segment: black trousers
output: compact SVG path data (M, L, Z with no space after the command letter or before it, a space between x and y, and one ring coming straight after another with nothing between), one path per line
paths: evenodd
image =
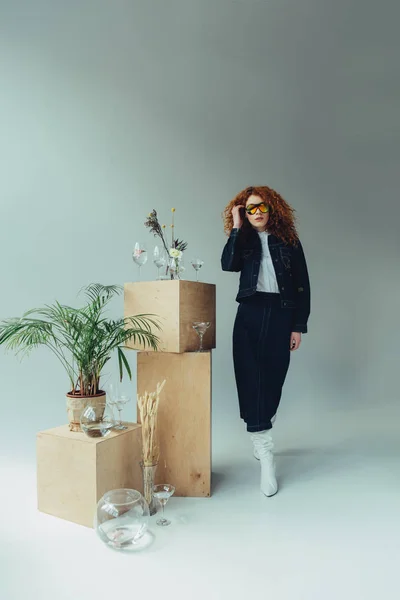
M247 425L247 431L252 432L263 431L272 427L271 419L276 413L281 399L282 389L290 363L290 341L293 319L293 309L282 308L280 304L280 293L258 293L243 300L239 305L235 321L233 333L233 350L234 368L239 401L240 415Z

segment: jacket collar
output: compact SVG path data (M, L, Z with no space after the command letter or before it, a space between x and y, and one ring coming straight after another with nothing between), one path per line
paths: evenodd
M273 246L280 245L282 244L282 240L273 234L271 232L268 237L268 243L269 247ZM259 237L257 232L255 229L251 229L249 233L249 240L251 245L259 243Z

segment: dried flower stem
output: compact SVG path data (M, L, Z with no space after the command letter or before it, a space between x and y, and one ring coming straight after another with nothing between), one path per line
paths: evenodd
M140 418L142 426L142 442L143 464L146 466L151 466L157 464L159 459L159 449L157 435L157 418L160 396L162 390L167 380L164 380L161 384L157 382L157 388L155 392L149 393L146 390L143 397L138 395L137 402L140 414Z

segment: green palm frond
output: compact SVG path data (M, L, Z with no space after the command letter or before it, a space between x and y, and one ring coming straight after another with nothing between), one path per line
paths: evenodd
M114 296L120 294L123 288L116 285L105 286L100 284L91 284L84 289L87 302L81 309L60 304L57 300L53 305L46 305L41 308L29 310L20 318L9 319L0 322L0 344L11 350L27 354L34 348L40 345L46 345L60 360L68 375L72 391L86 395L92 395L99 391L101 372L115 350L117 351L118 363L121 379L125 371L131 379L131 369L122 349L127 341L157 350L159 345L159 339L152 331L161 329L155 315L141 315L115 320L106 319L104 313L106 306Z
M20 319L11 319L7 321L2 321L0 328L0 344L5 344L6 347L12 350L16 350L24 348L29 350L30 349L46 343L51 339L54 341L53 329L51 324L41 320L23 317Z
M132 375L130 367L128 362L123 351L119 346L118 349L118 359L119 365L120 381L122 381L123 377L123 372L124 366L130 379L132 378Z
M94 304L100 302L104 304L108 302L113 296L118 295L123 292L123 287L119 285L113 285L105 286L98 283L94 283L87 286L80 291L84 291L86 297Z

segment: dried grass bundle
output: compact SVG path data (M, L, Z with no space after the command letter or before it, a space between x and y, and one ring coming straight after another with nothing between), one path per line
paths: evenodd
M143 462L144 466L151 466L157 464L159 459L159 448L157 436L157 417L160 395L166 381L165 379L161 384L157 382L157 388L155 392L149 393L146 390L144 396L139 396L138 394L137 402L140 413L140 418L142 426L142 446Z

